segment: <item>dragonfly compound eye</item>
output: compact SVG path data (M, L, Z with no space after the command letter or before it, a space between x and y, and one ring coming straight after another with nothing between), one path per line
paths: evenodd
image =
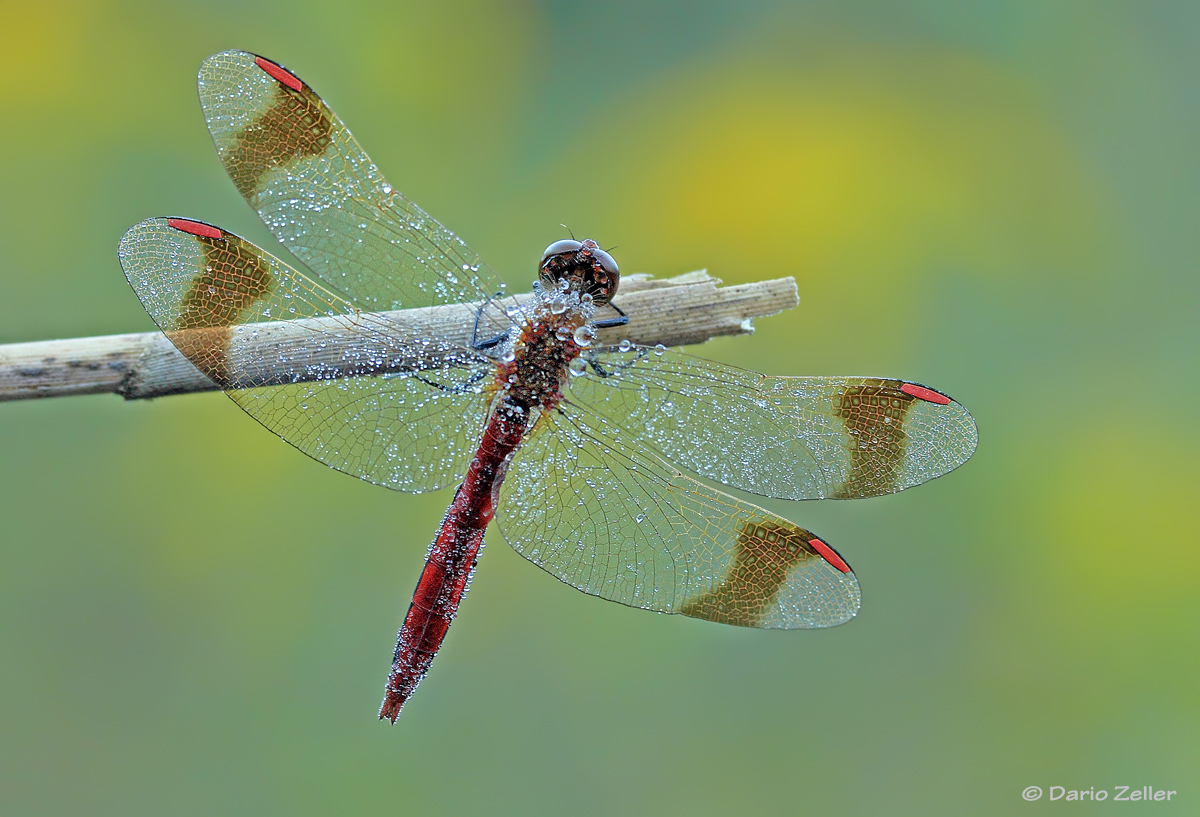
M619 268L614 258L608 253L599 249L594 249L592 252L593 256L598 260L605 272L613 276L619 276Z
M540 264L544 265L547 260L553 256L569 252L576 252L584 246L582 242L572 239L564 239L555 242L548 246L543 254Z
M593 239L565 239L553 243L544 251L539 268L539 278L543 286L549 289L561 288L587 294L593 297L598 305L608 302L615 292L619 276L618 266L612 256L600 249Z

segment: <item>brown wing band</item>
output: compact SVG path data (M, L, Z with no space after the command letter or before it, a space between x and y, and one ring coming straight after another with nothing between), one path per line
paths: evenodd
M746 521L739 534L735 558L727 576L718 587L682 607L680 612L688 616L741 626L756 627L787 580L789 570L800 561L819 556L808 543L812 535L795 526L786 526L770 521Z
M249 249L249 245L212 227L195 222L173 223L180 220L172 220L171 226L193 235L203 250L204 270L197 275L180 303L179 314L168 337L193 364L220 386L230 382L228 351L234 325L242 323L252 307L275 286L274 277L262 257ZM210 231L216 231L219 237L214 237ZM197 227L208 227L205 232Z
M266 110L239 133L224 158L228 173L243 196L251 201L258 192L262 176L272 169L284 166L295 159L320 155L331 145L333 122L321 100L306 86L301 83L297 86L286 82L273 72L268 72L279 81L274 99Z
M901 390L902 381L873 380L861 385L846 388L833 396L834 416L840 418L852 442L849 477L832 496L836 498L852 498L884 494L895 490L903 468L907 445L907 436L904 430L905 417L915 397Z

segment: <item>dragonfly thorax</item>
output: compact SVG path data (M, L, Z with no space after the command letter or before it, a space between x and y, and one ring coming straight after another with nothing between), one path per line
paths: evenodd
M539 282L545 289L552 290L566 285L566 290L589 295L598 306L608 303L616 293L619 281L619 269L614 259L591 239L578 240L564 239L551 244L544 253L539 266Z
M581 374L579 357L596 337L594 318L596 306L591 295L570 290L564 281L552 290L538 286L534 301L523 309L524 320L507 339L507 346L499 357L496 384L508 400L522 407L548 409L562 399L562 384L573 374Z

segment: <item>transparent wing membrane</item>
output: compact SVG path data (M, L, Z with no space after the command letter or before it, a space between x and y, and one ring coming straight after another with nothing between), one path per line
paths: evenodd
M279 240L326 285L363 310L380 311L457 302L485 302L504 286L463 241L391 187L336 114L304 83L274 63L246 52L226 51L206 59L198 76L201 103L217 151L235 185Z
M515 456L501 491L497 519L503 535L515 550L556 577L586 593L636 607L744 626L779 628L829 627L854 617L861 599L854 573L837 568L820 553L829 547L809 532L780 517L707 486L679 472L606 418L576 406L542 416L532 434Z
M672 351L635 346L625 351L613 346L591 353L587 373L570 381L566 393L569 402L588 407L625 435L644 439L674 464L705 477L758 495L787 499L850 498L873 496L902 490L940 476L964 463L975 449L977 436L973 419L960 405L937 393L897 380L850 377L771 377ZM906 388L946 402L940 403L914 396Z
M237 236L200 223L179 219L150 219L130 229L120 242L119 255L125 273L150 315L185 356L226 391L234 401L270 430L315 459L359 478L399 490L420 492L457 484L476 446L489 406L484 391L495 365L480 353L403 335L382 316L366 314L313 280ZM285 320L295 329L286 343L254 344L269 322ZM353 356L333 361L320 357L321 348L349 336L356 340ZM396 373L367 376L385 360ZM434 370L425 369L425 362L434 352L442 364Z

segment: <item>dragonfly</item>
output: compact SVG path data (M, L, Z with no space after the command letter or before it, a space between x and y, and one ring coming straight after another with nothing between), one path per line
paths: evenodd
M391 187L339 118L308 85L280 64L249 52L229 51L210 56L198 72L199 98L218 154L237 189L304 269L293 267L227 230L190 218L154 218L136 224L119 241L122 270L152 318L185 357L266 428L325 466L404 493L456 487L399 631L379 717L394 722L437 654L467 589L491 520L515 551L547 572L583 592L629 606L745 627L820 628L842 624L857 615L862 593L851 566L823 537L709 484L779 499L861 498L896 492L941 476L967 461L978 443L975 422L960 404L928 386L891 378L769 376L630 341L599 344L596 329L623 326L617 261L593 240L556 240L542 255L532 298L518 301L467 244ZM463 320L435 337L387 317L393 310L472 303ZM276 350L243 342L277 321L298 322L305 344ZM349 337L357 342L336 365L305 352ZM479 331L485 314L503 328L495 334Z

